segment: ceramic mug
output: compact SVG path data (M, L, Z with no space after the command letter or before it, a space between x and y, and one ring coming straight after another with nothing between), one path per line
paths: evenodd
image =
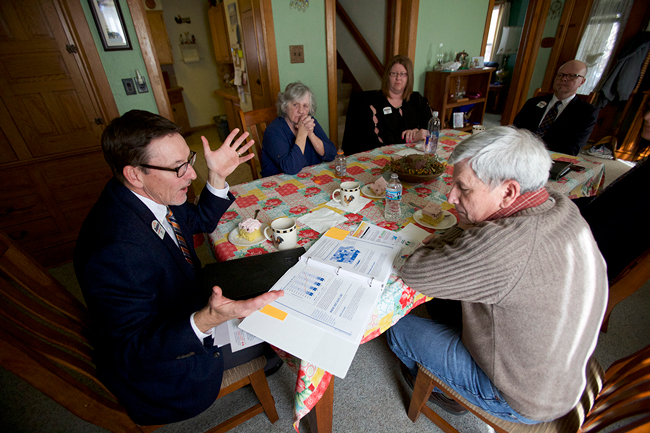
M473 125L472 128L472 135L477 134L486 130L485 126L481 125Z
M267 240L271 241L278 250L285 250L292 249L297 247L297 229L295 221L291 218L287 217L282 217L273 221L270 226L267 226L264 231L264 235ZM268 232L269 228L272 232L272 236L269 236Z
M336 189L332 194L332 199L340 204L345 207L350 206L359 202L361 186L359 182L351 181L346 182L342 182L339 189ZM339 192L338 197L337 192Z

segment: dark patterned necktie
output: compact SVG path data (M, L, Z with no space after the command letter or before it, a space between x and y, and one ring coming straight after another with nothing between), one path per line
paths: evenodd
M167 219L171 225L176 236L179 246L182 251L185 258L188 263L193 267L193 263L188 246L182 234L178 223L173 215L172 211L168 207Z
M558 100L551 109L547 113L539 127L536 133L542 139L546 133L555 120L558 114L558 109L562 102Z

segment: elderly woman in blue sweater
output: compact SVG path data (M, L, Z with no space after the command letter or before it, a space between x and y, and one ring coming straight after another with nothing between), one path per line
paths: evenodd
M336 155L337 150L335 145L331 142L317 121L312 116L316 110L316 102L312 91L306 86L298 81L287 85L284 93L279 93L277 103L278 117L267 126L264 135L261 156L262 176L264 177L280 173L295 174L301 171L303 167L314 165L326 161L332 161Z

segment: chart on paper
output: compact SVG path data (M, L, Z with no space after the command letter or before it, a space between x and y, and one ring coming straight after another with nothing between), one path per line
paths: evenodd
M297 275L292 278L288 285L283 288L286 293L291 295L314 306L325 289L328 277L325 273L319 271L312 268L305 268Z

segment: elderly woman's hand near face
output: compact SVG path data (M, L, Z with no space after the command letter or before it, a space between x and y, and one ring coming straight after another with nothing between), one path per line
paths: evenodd
M308 115L301 120L302 124L307 131L308 135L313 133L315 126L315 122L314 118Z

